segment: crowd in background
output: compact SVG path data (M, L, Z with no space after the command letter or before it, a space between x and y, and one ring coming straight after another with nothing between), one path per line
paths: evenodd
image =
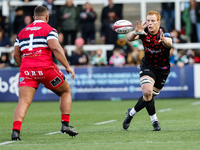
M57 29L59 36L59 41L65 52L67 59L71 65L80 66L86 65L103 66L113 66L122 67L125 65L133 65L135 66L140 65L144 52L140 45L139 41L127 42L125 34L118 34L112 30L113 23L123 18L123 4L114 4L112 0L108 0L108 6L102 7L101 16L98 16L91 3L87 2L83 5L74 6L73 0L66 0L66 2L63 6L54 5L54 0L44 0L43 6L47 7L50 16L49 25ZM175 29L175 3L161 3L162 8L161 15L165 22L165 27L170 33L174 43L200 42L200 3L198 3L194 0L190 0L190 2L182 2L181 7L181 30L179 31ZM15 17L9 17L9 23L6 22L6 18L0 13L0 47L4 47L8 48L13 45L14 41L11 39L15 39L17 35L24 27L33 22L33 18L32 18L35 6L25 5L16 8L11 14L15 14ZM173 47L170 52L170 60L171 66L176 66L182 67L187 64L200 63L200 54L198 49L181 50L175 51ZM84 51L83 46L87 44L88 45L97 44L96 39L96 33L95 22L98 17L100 17L100 22L101 26L99 31L101 38L103 44L113 44L114 46L113 50L107 51L107 57L102 56L102 50L98 48L95 52L88 52ZM0 54L0 68L8 66L17 66L14 59L13 53L4 53ZM67 56L67 49L65 49L65 45L75 45L75 50L71 56ZM26 4L32 0L21 0ZM53 55L54 62L59 65L59 63ZM80 31L80 37L77 36Z

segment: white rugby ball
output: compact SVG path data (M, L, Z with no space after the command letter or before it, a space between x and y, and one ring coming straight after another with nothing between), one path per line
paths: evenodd
M129 32L133 29L133 26L131 22L127 20L120 20L116 21L113 25L113 31L114 31L120 34L125 34Z

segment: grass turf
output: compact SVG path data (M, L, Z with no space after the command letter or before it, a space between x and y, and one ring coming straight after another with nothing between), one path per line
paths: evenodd
M145 108L134 117L128 130L123 130L122 123L125 117L127 108L135 106L136 100L110 101L74 101L72 104L71 119L70 125L75 126L74 130L78 131L79 135L73 138L67 135L64 135L60 133L49 135L45 135L45 134L59 131L61 127L59 105L58 101L50 102L33 102L29 108L29 109L22 125L21 134L22 141L16 141L12 143L4 145L1 145L2 142L11 141L11 134L14 110L17 104L16 102L8 103L4 102L0 103L0 150L23 150L21 149L38 150L56 150L64 149L77 150L79 149L84 150L121 150L131 149L148 150L154 149L171 150L195 150L200 149L200 105L191 105L195 102L200 101L200 99L156 99L156 105L157 115L159 119L162 130L158 132L153 132L150 119ZM116 120L109 123L94 125L100 122L109 121L110 120ZM159 110L165 109L170 111L159 112Z

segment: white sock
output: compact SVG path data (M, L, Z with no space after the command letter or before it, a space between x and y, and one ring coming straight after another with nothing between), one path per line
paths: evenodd
M137 113L135 109L133 108L132 108L129 114L131 116L133 116Z
M152 123L156 121L158 121L158 119L155 113L154 115L150 116L151 121Z

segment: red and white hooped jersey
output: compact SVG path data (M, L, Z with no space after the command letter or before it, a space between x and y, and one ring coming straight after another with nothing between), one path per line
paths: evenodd
M20 68L35 67L47 66L51 66L53 62L52 55L52 51L49 47L47 43L48 40L53 39L58 39L58 34L56 30L42 20L35 20L34 22L27 26L23 29L21 31L16 39L14 46L19 46L22 53L22 60Z

